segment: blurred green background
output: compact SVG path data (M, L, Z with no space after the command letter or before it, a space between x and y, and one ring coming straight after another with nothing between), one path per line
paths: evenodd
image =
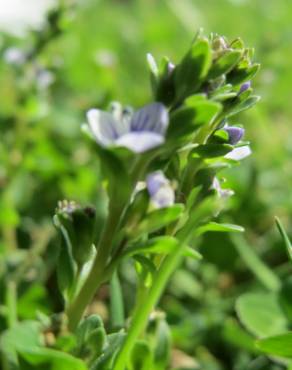
M50 221L58 200L69 199L94 204L99 176L98 160L88 147L80 131L86 110L92 107L105 107L113 99L137 108L151 100L151 95L145 56L150 51L157 59L167 54L174 63L179 61L188 48L196 31L203 26L206 33L215 32L226 36L230 39L240 36L247 45L255 48L255 60L261 63L262 67L255 80L255 92L263 98L256 107L231 122L244 124L246 128L246 139L251 141L253 155L236 168L222 174L236 194L231 200L229 209L220 216L221 220L241 224L246 230L244 237L240 239L213 233L200 240L200 249L205 258L199 267L186 261L186 269L178 271L173 278L173 283L161 303L171 325L178 358L191 361L190 356L205 369L246 369L253 357L253 351L236 341L240 327L235 320L234 305L235 299L240 293L255 289L272 290L278 278L286 278L291 272L282 243L274 225L274 215L281 218L288 231L292 232L292 131L291 127L292 107L290 100L292 81L291 57L292 39L291 17L292 5L291 0L94 0L84 0L75 4L71 1L62 1L66 8L60 17L56 11L43 20L43 25L34 31L27 31L20 36L12 34L13 28L1 32L0 40L0 253L4 256L9 251L12 265L22 261L22 252L32 246L36 252L34 256L38 266L32 273L31 281L37 293L24 293L20 316L30 318L37 307L49 312L59 306L54 299L53 276L55 235ZM131 271L125 266L123 273L125 294L131 295L132 278ZM266 358L249 369L283 369L272 365ZM99 302L99 308L106 316L107 306ZM23 54L29 55L28 61L23 62ZM259 274L262 268L268 274Z

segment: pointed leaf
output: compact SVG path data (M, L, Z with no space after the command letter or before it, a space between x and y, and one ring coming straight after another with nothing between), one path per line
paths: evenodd
M178 242L175 238L168 236L162 236L164 237L159 237L151 239L144 244L138 244L133 246L126 249L123 255L123 257L128 256L132 256L136 254L150 254L154 253L161 254L167 254L171 253L174 249L178 247Z
M192 150L192 157L210 158L219 157L226 155L228 153L233 150L233 146L228 144L206 144L204 145L199 145Z
M275 220L279 231L283 239L288 255L291 261L292 261L292 246L291 241L290 241L288 236L283 226L278 218L276 216Z
M244 230L244 228L238 225L236 225L225 223L221 223L221 224L214 222L210 222L197 228L197 235L200 235L206 232L243 232Z
M275 356L283 357L288 358L292 358L292 332L289 332L275 336L268 337L257 341L256 343L256 347L260 349L262 352Z
M225 53L214 62L208 74L208 79L214 79L218 77L231 71L236 65L239 61L242 55L242 51L240 50L230 50Z
M244 68L236 68L230 72L227 76L227 82L232 84L234 85L238 85L243 83L252 79L258 71L261 65L257 64L252 64L254 65Z
M170 207L163 208L150 212L145 218L138 226L136 230L130 231L130 233L136 238L144 234L148 234L158 230L164 227L177 220L182 214L184 210L184 206L181 204L176 204Z
M183 59L181 63L177 67L175 75L175 82L177 93L177 100L183 100L187 96L191 94L197 90L200 86L203 80L206 76L211 65L212 59L211 47L208 40L200 37L198 37L192 46L190 50Z
M18 350L21 360L30 365L29 369L39 369L43 365L49 365L51 369L66 370L87 370L87 367L83 361L70 355L69 354L52 349L39 347L40 348L27 348Z

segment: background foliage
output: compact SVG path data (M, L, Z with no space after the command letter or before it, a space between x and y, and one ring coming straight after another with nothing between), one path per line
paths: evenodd
M269 303L272 295L284 290L280 283L287 282L291 271L280 237L274 225L274 216L278 215L291 233L292 196L291 192L292 166L291 106L289 99L292 84L291 55L291 16L292 6L289 0L216 0L163 0L83 1L65 11L52 12L40 31L30 32L20 38L4 32L0 35L0 131L0 257L9 254L11 271L19 264L27 264L33 259L37 262L22 285L18 315L24 319L34 319L36 310L48 313L59 308L62 303L55 290L55 276L52 272L55 256L56 238L51 219L59 199L70 199L95 204L100 165L82 138L80 125L84 120L86 110L94 106L104 108L113 99L138 107L149 101L150 93L145 55L149 50L156 58L167 54L175 63L188 47L197 29L202 26L206 32L217 32L231 38L241 36L249 46L255 46L255 60L262 64L261 72L257 76L255 90L263 99L251 112L242 114L238 123L244 122L254 155L243 162L240 168L225 171L226 182L237 192L230 202L230 208L220 216L220 220L242 225L247 230L243 237L232 237L212 232L200 241L200 250L205 259L198 269L195 263L187 263L186 269L177 271L160 305L171 325L174 348L173 357L180 367L210 369L283 369L284 364L274 365L268 358L258 357L249 334L242 329L238 317L253 335L262 336L262 327L257 327L262 311L256 324L250 322L249 317L257 317L253 307L258 307L257 298L271 308L275 303ZM131 307L133 279L131 269L126 265L122 271L128 311ZM96 310L107 320L108 316L108 293L106 287L95 301L91 310ZM21 53L29 53L29 61L22 64ZM268 312L275 311L272 321L279 316L277 305ZM10 48L17 48L19 54L13 57ZM243 296L235 303L240 294L249 292L250 296ZM0 258L0 275L5 272ZM0 327L5 324L0 310ZM274 331L265 334L278 334L277 327ZM24 252L31 247L30 255ZM279 324L289 328L289 323Z

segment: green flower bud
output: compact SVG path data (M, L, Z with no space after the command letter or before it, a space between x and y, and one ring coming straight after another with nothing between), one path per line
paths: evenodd
M93 237L95 222L95 209L92 207L82 207L74 202L70 202L66 201L59 202L57 212L56 210L56 215L60 224L66 229L68 236L70 240L72 251L72 255L75 261L80 268L84 263L88 261L92 253L92 249Z

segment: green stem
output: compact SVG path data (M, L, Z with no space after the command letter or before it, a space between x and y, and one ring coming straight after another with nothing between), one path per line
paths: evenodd
M170 277L182 259L183 255L183 246L181 245L175 252L166 257L159 270L155 278L153 279L154 283L151 287L143 302L142 302L137 306L132 319L130 328L122 348L117 355L113 370L124 370L126 366L130 353L138 337L145 327L146 326L149 315L159 299Z
M6 289L6 297L7 317L7 321L8 327L12 327L17 321L17 287L15 282L10 280L7 284Z
M119 328L123 326L125 321L124 306L122 292L122 290L117 270L116 269L112 275L110 285L110 297L111 295L110 307L111 327L114 328Z
M121 211L116 212L111 210L104 230L97 249L98 251L89 274L79 292L67 309L68 322L68 326L71 331L74 331L80 320L87 306L92 300L97 289L104 282L104 272L111 250L112 243L120 218Z
M186 166L183 176L181 188L181 192L183 193L186 198L192 189L194 180L194 177L196 174L200 169L203 164L203 162L201 158L191 158Z

